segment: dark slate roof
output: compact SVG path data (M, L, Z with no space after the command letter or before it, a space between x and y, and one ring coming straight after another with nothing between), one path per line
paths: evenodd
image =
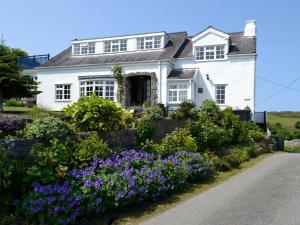
M244 37L244 33L242 32L238 32L234 33L231 33L230 36L230 41L231 43L229 49L229 55L243 54L247 54L256 53L256 37Z
M165 48L161 50L146 51L126 53L111 54L107 54L88 56L71 56L71 46L56 56L46 63L39 67L65 66L80 65L84 65L112 63L121 63L132 62L157 60L165 60L172 59L178 50L178 49L182 44L186 37L186 32L180 32L176 33L167 33L171 39Z
M228 55L247 54L257 53L256 52L256 37L244 37L244 33L242 32L236 32L234 33L228 33L230 36L230 42L229 51ZM175 58L184 58L191 57L193 56L193 52L192 37L187 37L185 41L175 56Z
M168 79L192 79L194 76L196 72L196 69L176 69L172 70L168 76Z
M176 33L167 33L171 40L169 42L165 48L160 50L147 51L133 52L127 53L105 54L98 55L76 56L72 56L72 48L70 47L51 59L47 62L38 68L64 66L89 65L96 65L108 63L114 64L121 63L133 62L146 61L153 61L166 60L174 58L185 58L192 57L193 52L192 37L187 36L187 32L178 32ZM230 36L230 44L229 51L228 55L249 54L256 53L256 37L244 37L242 32L236 32L234 33L228 33Z

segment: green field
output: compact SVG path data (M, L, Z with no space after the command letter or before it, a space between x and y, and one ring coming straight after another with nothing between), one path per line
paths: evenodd
M296 121L300 121L300 112L268 112L268 117L267 115L268 121L268 123L273 124L279 123L285 128L289 130L297 130L295 127L295 125Z

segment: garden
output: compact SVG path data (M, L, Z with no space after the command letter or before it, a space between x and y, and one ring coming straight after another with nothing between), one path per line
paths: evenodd
M183 126L179 126L159 140L154 140L154 135L157 130L156 121L165 119L166 115L161 105L145 106L142 111L124 109L113 102L94 95L87 97L82 97L79 101L68 106L60 113L48 111L44 109L35 108L28 112L29 118L15 119L8 118L0 121L0 138L8 140L19 139L34 139L35 143L27 155L18 158L2 146L0 150L0 225L17 224L78 224L82 221L93 219L101 220L106 214L114 214L127 207L137 207L144 202L151 201L156 201L165 196L169 196L184 190L193 184L213 175L218 171L228 171L238 167L242 163L261 154L273 151L274 145L254 123L240 120L233 112L231 108L220 110L214 101L205 100L199 109L190 101L182 102L177 110L168 119L175 122L184 121ZM135 147L121 148L114 148L107 143L104 137L126 129L132 130L136 137Z

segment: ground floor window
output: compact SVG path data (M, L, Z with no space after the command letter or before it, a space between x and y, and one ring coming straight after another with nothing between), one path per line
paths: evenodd
M71 94L71 85L69 84L56 84L55 87L55 94L56 92L55 99L58 100L70 100Z
M94 93L99 96L113 101L114 99L114 81L112 80L94 80L90 81L81 81L80 84L80 96L89 96L93 93Z
M188 85L186 84L169 84L168 97L169 102L172 103L179 103L187 100L188 98Z
M225 104L225 95L226 85L216 85L216 100L217 104Z

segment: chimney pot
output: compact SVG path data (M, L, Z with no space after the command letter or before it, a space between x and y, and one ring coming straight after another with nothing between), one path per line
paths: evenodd
M246 37L255 37L256 35L256 20L249 20L245 22L244 35Z

